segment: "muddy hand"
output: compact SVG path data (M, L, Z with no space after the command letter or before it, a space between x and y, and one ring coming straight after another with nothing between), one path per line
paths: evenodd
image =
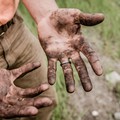
M54 11L44 18L38 25L38 29L40 41L43 48L47 56L48 60L48 80L51 85L55 83L56 75L56 65L57 61L60 61L62 69L63 69L65 80L67 91L71 93L74 92L75 87L75 83L73 75L73 71L71 66L71 62L73 63L78 73L83 87L85 91L89 91L93 88L92 87L91 81L86 68L85 64L80 55L80 51L81 52L86 56L94 71L97 75L101 75L102 73L102 68L99 60L96 54L96 53L84 39L81 32L80 33L81 25L89 26L93 26L96 25L100 23L104 20L104 15L99 13L95 14L91 14L83 13L80 10L76 9L59 9L55 11Z
M5 118L21 117L26 116L32 116L37 114L38 112L38 108L44 107L48 106L52 104L52 101L48 98L44 97L40 98L41 97L33 98L36 96L40 94L46 90L48 89L48 84L44 84L40 85L37 87L33 88L29 88L23 89L18 87L14 85L14 81L19 77L24 74L25 74L39 67L40 67L40 63L38 62L34 63L28 63L28 64L16 69L12 70L0 69L0 117Z

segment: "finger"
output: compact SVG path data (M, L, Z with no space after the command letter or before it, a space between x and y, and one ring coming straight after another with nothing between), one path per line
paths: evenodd
M15 112L16 110L15 116L22 117L32 116L37 115L38 111L38 109L32 106L30 106L24 107L26 106L19 107L18 105L17 109L19 110L14 109Z
M7 97L7 101L10 105L15 106L13 105L22 106L32 106L38 108L46 107L52 105L53 103L53 102L50 98L46 97L41 97L31 98L27 98L19 97L12 99L14 98L9 97L8 99Z
M102 22L103 22L104 18L104 15L100 13L92 14L84 13L80 13L80 17L79 15L80 19L80 24L87 26L91 26L96 25Z
M57 60L55 59L48 59L48 81L50 85L53 85L55 83L56 77L57 64Z
M53 101L50 99L46 97L43 97L39 98L34 98L30 99L30 98L25 99L19 103L22 105L33 106L37 108L40 108L47 107L53 104Z
M70 63L65 61L68 61L68 58L64 58L60 61L61 63L61 64L63 71L65 79L66 87L66 88L69 93L73 93L75 89L75 82L73 76L73 71ZM63 65L63 63L64 63L64 64Z
M38 69L36 68L40 67L40 63L38 62L34 62L36 63L29 63L25 65L23 65L23 66L16 69L10 71L13 75L14 80L19 77L19 76L27 73L32 71L33 70Z
M38 113L38 109L32 106L17 106L19 105L15 106L16 105L13 106L5 104L3 105L2 105L0 110L1 110L3 114L2 115L3 118L9 118L20 117L24 117L33 116L37 114Z
M92 84L90 79L88 73L87 69L82 59L78 53L74 53L76 54L72 55L72 61L74 64L79 76L83 87L86 92L88 92L92 90Z
M47 84L43 84L37 87L33 88L20 89L22 90L20 91L19 92L20 96L27 97L34 97L40 94L45 91L49 88L49 85Z
M96 52L92 49L88 43L84 43L83 48L82 46L81 52L86 56L92 67L92 68L96 74L97 75L102 75L103 72L102 67L99 60L97 54L96 56Z

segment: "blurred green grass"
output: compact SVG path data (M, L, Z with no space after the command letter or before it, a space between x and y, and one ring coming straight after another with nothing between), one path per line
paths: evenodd
M93 27L94 31L97 31L97 34L99 34L101 39L103 43L103 46L100 46L104 49L103 50L102 52L106 55L110 56L115 59L116 58L120 58L120 48L119 50L120 42L120 33L119 35L120 29L120 0L108 0L110 1L104 0L57 0L59 7L64 8L75 8L79 9L84 12L93 13L100 12L104 13L105 17L105 21L100 25ZM55 85L56 85L56 88L58 96L59 103L57 107L54 112L54 114L52 120L67 120L65 119L69 114L69 110L66 109L67 94L65 90L64 78L63 75L62 71L60 67L58 67L57 78L58 79ZM21 14L24 18L26 25L29 27L33 34L37 35L36 25L26 9L25 8L22 3L20 3L19 8L19 10ZM75 72L74 74L76 74ZM86 28L87 30L87 27ZM77 78L77 75L76 76Z

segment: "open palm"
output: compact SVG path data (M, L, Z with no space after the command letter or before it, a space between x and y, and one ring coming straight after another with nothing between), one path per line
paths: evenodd
M39 85L38 87L34 88L29 88L23 89L18 87L14 85L14 82L19 76L31 71L39 67L40 65L40 63L28 63L28 64L16 69L12 70L0 69L0 117L7 118L18 117L25 116L29 116L36 115L38 112L38 108L39 108L51 105L52 103L53 102L49 99L44 97L42 98L38 97L34 98L36 96L48 89L48 85L46 84Z
M83 87L85 91L89 91L92 89L92 85L85 65L80 55L80 51L81 52L86 56L94 71L97 75L101 75L102 73L102 68L100 64L99 60L95 52L84 39L81 32L80 33L81 25L90 26L96 25L100 23L104 20L104 15L99 13L95 14L91 14L83 13L80 10L76 9L59 9L46 16L38 25L38 30L39 34L40 42L47 56L48 60L48 80L51 85L55 83L56 75L56 65L57 61L60 61L64 74L66 85L67 91L70 92L74 92L75 86L74 78L73 75L73 71L70 63L72 62L74 65L78 73Z

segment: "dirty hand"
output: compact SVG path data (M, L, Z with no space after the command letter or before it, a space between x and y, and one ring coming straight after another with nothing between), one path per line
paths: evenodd
M26 73L39 67L40 65L41 64L37 62L35 63L28 63L28 64L16 69L12 70L0 69L0 117L5 118L21 117L25 116L29 116L36 115L38 112L38 108L44 107L48 106L52 104L52 101L49 99L44 97L42 98L36 97L38 98L33 98L48 89L48 84L43 84L35 88L29 88L23 89L16 86L15 86L14 82L17 78Z
M40 42L47 56L48 60L48 80L51 85L55 83L56 75L56 61L60 61L62 69L63 69L65 80L67 91L71 93L74 92L75 86L75 85L72 68L70 63L72 62L74 65L78 73L83 87L85 91L89 91L92 89L92 85L86 68L85 64L80 55L80 51L81 52L86 56L94 71L97 75L101 75L102 73L102 68L100 64L100 62L95 52L84 39L81 32L80 33L81 25L89 26L93 26L96 25L100 23L104 20L104 15L99 13L95 14L90 14L82 13L80 10L76 9L59 9L57 10L52 12L39 22L38 26L38 30Z

